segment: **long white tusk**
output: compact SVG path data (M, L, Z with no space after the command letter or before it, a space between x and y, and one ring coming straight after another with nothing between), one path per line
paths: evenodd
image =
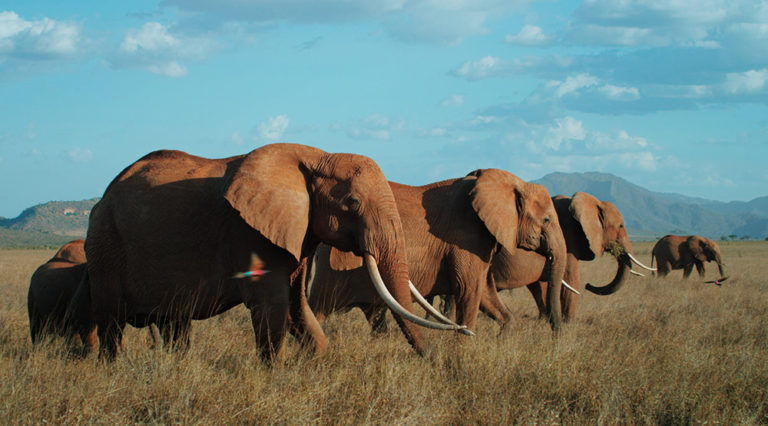
M389 307L396 313L406 319L418 325L428 328L443 330L454 330L459 331L467 328L465 326L442 324L438 323L421 318L409 312L398 303L386 288L381 277L376 263L372 255L366 252L363 258L374 286L380 296Z
M577 295L581 295L581 293L571 286L566 282L563 280L561 280L563 285L568 289L573 292L577 294Z
M627 252L626 254L628 255L631 260L639 266L646 269L650 271L655 271L658 269L654 268L651 268L647 266L646 266L633 257L630 253Z
M460 326L448 318L443 315L436 309L423 297L410 280L409 281L409 287L412 294L418 303L428 312L439 321L448 324L458 327ZM473 332L465 328L458 330L459 332L467 335L474 336Z
M636 271L630 269L630 272L631 274L643 277L645 277L645 275Z

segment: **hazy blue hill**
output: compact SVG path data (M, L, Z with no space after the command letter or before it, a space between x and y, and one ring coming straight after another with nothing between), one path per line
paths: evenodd
M578 191L587 192L602 200L613 202L621 211L630 230L644 234L653 233L661 235L668 233L693 233L718 238L724 235L736 234L762 238L768 235L768 197L761 197L749 202L736 202L726 203L674 194L653 192L613 175L604 173L588 172L590 173L553 173L533 182L544 185L554 195L559 194L570 195Z
M11 230L39 232L71 236L83 237L86 233L90 211L100 198L94 198L89 200L75 201L52 201L25 209L18 217L10 219L0 219L0 227Z

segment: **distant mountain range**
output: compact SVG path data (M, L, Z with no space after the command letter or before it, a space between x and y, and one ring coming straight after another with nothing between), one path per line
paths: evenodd
M623 214L627 226L633 239L653 239L669 233L680 234L698 234L717 239L723 236L762 238L768 237L768 196L757 198L748 202L721 202L676 194L653 192L610 174L590 172L586 173L553 173L534 181L545 186L553 196L559 194L571 195L578 191L587 192L602 200L613 202ZM31 207L23 211L17 218L9 219L0 218L0 247L37 246L56 246L70 239L85 236L89 213L99 198L80 201L54 201Z
M553 173L533 182L544 185L553 196L559 194L571 195L578 191L588 192L601 200L613 202L621 212L630 231L641 235L658 236L670 233L677 234L697 234L719 239L722 236L736 235L740 237L765 238L768 234L768 197L760 197L748 202L722 202L667 193L653 192L610 174L590 172L588 173Z

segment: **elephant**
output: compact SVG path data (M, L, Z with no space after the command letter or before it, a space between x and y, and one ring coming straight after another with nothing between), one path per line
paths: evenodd
M547 262L548 272L545 277L552 294L559 295L565 267L565 243L556 212L548 192L543 186L525 182L509 172L496 169L480 169L462 178L447 180L422 186L411 186L390 182L404 230L409 269L418 293L414 294L419 299L419 293L428 297L440 294L452 294L456 301L456 322L473 330L479 309L490 314L499 322L503 332L512 315L499 298L489 270L495 252L505 249L534 252ZM310 276L309 304L320 323L334 311L361 307L375 331L384 331L383 317L386 312L377 299L370 284L360 285L368 281L360 258L321 244L315 255ZM560 297L548 299L551 326L556 332L560 326Z
M37 268L30 279L27 302L31 339L34 344L39 343L46 335L57 335L72 339L79 337L84 347L95 347L96 341L96 334L92 327L79 327L73 322L74 316L68 314L67 309L81 281L86 274L86 257L84 247L84 240L78 239L69 242L62 246L51 259Z
M606 285L597 286L587 283L585 289L597 295L612 295L621 288L631 273L642 275L631 270L632 262L648 270L654 269L644 265L633 256L633 251L622 215L613 203L600 200L590 194L583 192L576 192L570 197L563 195L554 196L553 201L565 238L567 250L567 261L564 280L573 287L576 291L561 291L562 312L564 321L571 321L575 319L580 298L581 282L579 267L579 261L591 261L607 252L613 255L617 262L617 271L613 279ZM526 285L533 296L541 316L547 312L545 303L547 288L537 275L543 270L544 260L525 253L516 253L513 257L504 251L497 255L492 269L499 289L509 289Z
M97 347L96 326L89 316L90 304L80 304L87 300L78 294L82 280L88 280L86 258L83 238L69 242L62 246L52 258L36 270L31 277L27 303L31 337L33 344L39 343L44 336L51 334L72 339L79 337L84 353L90 352ZM159 333L167 346L177 343L184 344L184 341L177 342L173 330L159 324ZM150 326L147 334L153 348L157 343L156 331Z
M99 357L113 359L126 322L140 327L157 320L180 330L188 329L192 319L207 319L242 303L249 309L259 356L269 364L284 359L284 341L288 331L299 339L301 346L319 356L326 351L327 339L307 304L304 282L307 260L320 242L363 256L377 286L409 343L421 355L428 349L418 325L446 330L458 330L463 327L425 320L413 314L403 232L392 192L380 168L372 159L360 155L328 153L317 148L296 144L267 144L246 154L221 159L208 159L173 150L153 151L127 167L109 184L101 200L92 208L86 245L91 313L98 326Z
M575 319L580 295L581 283L578 260L589 261L607 251L615 255L618 263L617 272L611 282L606 285L597 287L587 284L586 289L596 294L603 295L613 294L625 283L631 271L631 261L646 269L651 269L635 259L632 253L632 247L624 223L624 219L613 203L599 200L590 194L577 191L571 198L560 194L552 199L565 240L567 257L564 279L565 284L561 292L561 306L563 319L566 323ZM545 301L547 290L545 282L548 274L546 257L534 251L518 250L508 250L504 246L494 254L490 269L497 290L508 290L526 286L532 294L537 305L541 318L549 313ZM492 305L483 303L488 307L491 318L504 314L492 311ZM375 329L380 329L382 320L376 319L372 325ZM444 305L450 306L451 300L444 300Z
M655 260L657 265L659 277L665 277L672 269L683 269L683 278L688 278L695 264L699 277L703 278L705 273L704 262L716 261L721 279L714 282L718 284L724 280L724 266L719 247L715 241L696 235L685 236L667 235L658 240L652 250L652 265Z

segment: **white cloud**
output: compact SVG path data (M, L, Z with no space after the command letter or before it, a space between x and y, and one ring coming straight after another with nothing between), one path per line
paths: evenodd
M259 124L258 129L259 137L263 140L274 142L281 138L288 127L290 121L287 115L282 114L274 117L270 117L266 122Z
M187 75L187 68L179 64L175 61L171 61L165 63L149 65L146 69L153 73L170 77L182 77Z
M766 81L768 81L768 69L763 69L759 70L751 70L739 73L730 73L726 74L726 80L723 86L724 86L725 91L731 94L746 94L758 92L766 86Z
M142 26L139 30L132 30L127 33L120 45L119 49L124 52L133 53L139 50L148 51L157 51L175 49L181 44L180 40L170 34L165 26L157 22L148 22Z
M378 113L374 113L364 118L354 125L347 128L346 131L347 136L354 139L365 139L390 140L393 132L404 130L405 122L401 120L393 120L386 116Z
M550 45L554 42L555 37L551 35L546 35L540 27L533 25L525 25L518 34L514 35L509 34L505 37L505 41L508 43L527 46L546 46Z
M39 20L27 21L12 11L2 11L0 15L0 57L5 56L29 59L49 59L70 56L78 53L82 40L80 25L58 21L47 18L43 18Z
M66 152L66 157L71 161L77 163L86 163L92 161L93 157L93 153L88 149L84 149L79 147L76 147Z
M556 96L559 98L571 93L576 92L581 89L593 86L599 84L599 80L595 77L588 74L577 74L579 75L567 77L565 81L551 81L547 83L547 87L554 88Z
M607 98L613 100L634 100L640 97L638 88L632 87L623 87L612 85L604 85L597 90Z
M631 136L624 130L619 130L612 134L595 131L590 133L585 145L588 149L602 151L627 151L641 149L645 149L649 146L647 139L641 137Z
M283 21L302 24L334 24L350 22L372 22L383 25L390 35L402 40L452 45L459 43L466 37L488 33L487 22L501 19L519 11L531 0L450 0L446 1L426 0L270 0L251 1L230 0L164 0L161 5L179 8L188 16L224 22L272 23Z
M531 140L526 144L531 151L538 153L546 151L544 150L559 151L562 149L567 150L571 148L569 143L573 140L583 141L587 135L587 131L585 130L581 121L569 116L560 119L556 119L554 124L548 127L545 131L543 135L539 137L538 132L534 130Z
M496 73L499 69L500 62L498 57L486 56L476 61L468 61L466 62L454 72L458 76L470 79L478 79L487 77Z
M153 73L176 78L186 76L188 72L187 67L179 62L185 60L199 60L205 58L208 52L216 47L216 43L206 38L184 36L180 34L173 34L170 28L158 22L147 22L140 28L127 31L112 59L112 65L118 68L136 67L144 69Z
M464 101L464 96L462 95L453 95L441 101L440 105L444 107L456 106L460 106L463 105Z

